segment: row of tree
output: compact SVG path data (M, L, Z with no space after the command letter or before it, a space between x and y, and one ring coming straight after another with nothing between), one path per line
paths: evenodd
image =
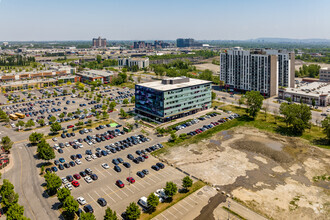
M15 220L19 219L21 220L25 220L29 219L24 216L24 207L18 204L19 196L14 190L14 186L13 185L9 180L5 179L4 179L0 189L1 200L2 206L3 211L5 212L7 217L6 219L9 220Z
M20 55L9 55L5 56L1 56L0 59L0 66L28 66L32 63L35 62L35 57L24 56Z
M304 63L302 67L299 67L299 68L298 72L296 69L295 74L295 76L298 77L305 77L318 78L319 74L319 71L321 67L320 65L314 64L306 65Z

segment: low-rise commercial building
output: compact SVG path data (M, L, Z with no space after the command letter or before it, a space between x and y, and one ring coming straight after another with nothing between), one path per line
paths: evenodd
M321 68L319 71L319 80L323 82L330 82L330 68L324 67L326 68Z
M21 80L10 81L4 82L0 82L1 92L15 91L22 90L38 88L42 88L51 86L55 85L59 85L59 83L66 83L68 82L75 83L80 81L80 77L73 75L68 75L66 76L62 76L50 78L45 78Z
M76 74L81 77L81 82L91 82L95 81L100 80L102 84L107 84L111 82L113 77L115 76L114 72L110 71L92 70L81 72Z
M138 66L139 69L145 68L149 66L149 58L118 58L118 66L122 67L125 66L129 67Z
M171 120L193 114L197 112L211 108L211 82L209 81L183 77L172 78L164 79L160 81L154 81L135 85L135 112L140 116L149 118L149 119L161 122L171 121Z
M306 104L312 105L313 101L314 98L315 102L315 106L328 106L330 103L330 85L329 83L315 82L310 83L304 82L306 83L303 82L295 88L280 88L279 91L279 98L282 99L286 99L290 98L292 101L297 102L302 102Z

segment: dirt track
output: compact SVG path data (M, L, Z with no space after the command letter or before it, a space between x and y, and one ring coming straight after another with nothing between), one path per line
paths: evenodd
M253 128L240 127L232 131L227 131L214 135L211 140L206 140L201 143L173 148L170 152L162 156L165 159L189 173L219 187L226 192L230 192L249 207L271 218L278 219L326 219L330 212L330 186L329 181L314 182L313 177L330 173L330 152L326 150L312 147L297 138L289 138L278 135L265 133Z

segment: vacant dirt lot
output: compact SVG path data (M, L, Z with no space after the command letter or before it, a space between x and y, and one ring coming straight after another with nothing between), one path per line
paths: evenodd
M160 157L191 174L221 188L220 189L230 193L249 207L270 218L277 219L327 219L330 213L330 180L313 181L313 177L325 175L330 176L330 152L325 150L310 146L297 138L289 138L274 134L265 133L253 128L241 127L234 130L221 132L213 136L211 140L206 140L200 143L172 148L169 152Z
M212 71L212 72L216 74L217 72L218 74L220 70L220 66L219 65L215 65L211 63L206 63L202 64L197 64L193 66L197 66L195 67L200 70L204 70L208 69Z

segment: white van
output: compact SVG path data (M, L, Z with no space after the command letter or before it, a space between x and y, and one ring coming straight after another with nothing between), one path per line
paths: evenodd
M145 197L141 197L138 202L138 204L139 204L143 207L147 209L149 208L147 201L147 198Z

